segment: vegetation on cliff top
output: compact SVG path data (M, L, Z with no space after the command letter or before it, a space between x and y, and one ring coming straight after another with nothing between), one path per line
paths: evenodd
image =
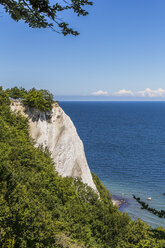
M21 87L20 88L16 87L12 87L14 88L8 89L6 91L10 98L14 99L18 99L22 100L22 103L26 106L35 108L41 111L49 111L52 109L53 99L53 94L52 94L47 90L42 89L40 90L33 88L28 91Z
M47 111L51 110L53 102L53 96L49 91L41 89L42 90L37 90L34 88L33 88L30 90L24 95L23 100L24 105L31 107L37 108L38 109L42 111Z
M112 203L111 196L95 174L93 176L94 181L100 194L100 200L96 193L89 187L85 185L79 180L75 180L71 178L62 178L55 171L53 162L47 149L39 148L34 147L34 142L29 135L28 128L28 120L20 115L10 112L10 101L7 92L0 88L0 190L0 247L27 248L77 247L104 248L139 248L143 247L150 248L158 248L165 247L165 230L162 228L154 229L140 220L132 221L127 214L122 214L118 210Z

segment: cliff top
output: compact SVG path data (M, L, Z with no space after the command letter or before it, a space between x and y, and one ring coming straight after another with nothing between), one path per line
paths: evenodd
M50 111L52 108L53 103L54 105L53 94L49 92L50 91L44 89L38 90L34 88L33 88L29 90L28 91L21 87L20 88L16 87L14 87L10 89L6 89L5 91L10 98L13 99L15 100L13 101L21 100L22 102L25 106L35 108L41 111Z

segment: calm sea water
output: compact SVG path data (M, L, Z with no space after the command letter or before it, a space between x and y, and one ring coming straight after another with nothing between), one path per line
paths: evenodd
M159 210L165 210L165 121L165 102L61 102L60 104L66 113L70 116L76 127L79 135L84 143L85 151L90 169L100 178L112 195L127 199L128 203L121 208L121 211L126 211L133 219L140 218L149 223L152 227L161 226L165 227L165 219L161 219L157 217L145 210L141 210L139 204L133 199L132 194L138 196L143 200L147 202L148 197L153 198L149 205Z

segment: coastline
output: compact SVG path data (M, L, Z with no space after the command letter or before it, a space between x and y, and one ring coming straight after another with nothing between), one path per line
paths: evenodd
M122 209L125 208L128 204L128 199L115 195L112 195L112 201L114 206L116 206L120 211L122 207Z

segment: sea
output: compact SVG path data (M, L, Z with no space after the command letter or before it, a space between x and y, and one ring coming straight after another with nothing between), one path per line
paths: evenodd
M132 196L141 197L141 200L149 204L149 206L158 210L165 210L165 102L69 102L60 102L61 106L64 110L71 118L84 145L85 152L90 169L98 176L115 199L123 199L125 203L120 207L120 211L128 213L130 217L134 220L138 218L142 219L154 228L160 226L165 227L165 219L156 216L146 210L142 210L140 205ZM151 201L146 200L151 196Z

